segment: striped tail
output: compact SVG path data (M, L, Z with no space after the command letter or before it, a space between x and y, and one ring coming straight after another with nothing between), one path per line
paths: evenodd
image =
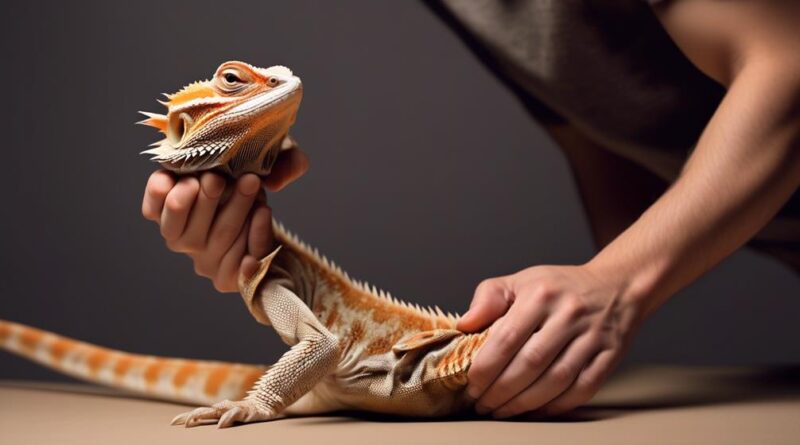
M153 398L196 405L208 405L224 400L241 400L269 367L221 362L170 358L133 354L101 347L68 338L32 327L0 319L0 347L60 372L83 380L129 391Z

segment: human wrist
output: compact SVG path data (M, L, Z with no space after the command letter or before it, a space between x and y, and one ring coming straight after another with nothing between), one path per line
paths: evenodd
M623 305L633 308L639 319L644 319L656 309L671 295L672 291L663 285L672 269L671 262L667 255L645 255L646 259L613 243L599 252L590 260L583 267L595 276L604 281L613 289L618 299Z

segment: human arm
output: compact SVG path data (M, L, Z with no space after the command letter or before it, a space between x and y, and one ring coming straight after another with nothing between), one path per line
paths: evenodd
M257 266L257 260L268 253L272 244L271 223L271 211L264 199L259 198L262 183L269 191L279 191L308 170L308 158L300 149L294 148L281 152L270 174L262 180L253 174L244 175L235 183L226 184L226 179L218 173L206 172L199 175L186 175L178 177L164 170L155 171L148 180L142 204L142 213L145 218L157 223L169 250L185 253L193 260L195 271L198 275L211 279L216 289L221 292L238 292L237 279L239 272L250 275Z
M470 394L478 397L477 409L505 416L532 410L545 414L557 414L576 407L591 398L623 354L639 325L670 296L697 278L754 236L772 217L800 184L800 66L797 34L768 12L757 14L742 10L740 15L729 12L729 30L749 28L748 39L726 35L722 29L713 37L725 43L730 83L728 93L705 130L678 180L641 217L590 261L582 266L538 266L511 275L488 280L478 288L471 308L458 326L471 332L498 319L470 371Z

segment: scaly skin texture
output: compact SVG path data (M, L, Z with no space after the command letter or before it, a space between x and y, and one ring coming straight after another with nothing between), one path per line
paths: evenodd
M351 409L415 416L440 416L460 411L470 405L462 393L471 359L486 337L486 333L467 335L455 329L456 318L439 310L422 308L399 301L372 286L354 280L330 261L307 246L276 223L273 227L280 248L261 261L259 271L250 279L241 279L240 290L248 307L258 322L272 325L287 344L293 345L303 335L297 336L301 325L325 347L302 346L309 357L335 355L338 361L328 369L321 365L304 383L311 390L286 411L290 414L305 414ZM265 375L267 382L272 373L278 373L282 366L282 359ZM256 392L271 392L256 384Z
M273 366L258 366L134 355L90 345L18 324L0 320L0 346L76 377L169 400L210 405L177 416L172 423L190 426L214 422L222 428L240 422L269 420L284 415L317 414L349 409L413 416L441 416L462 411L472 404L463 394L470 364L488 333L465 334L455 329L456 316L405 303L370 285L352 279L336 265L277 224L272 225L278 249L259 261L258 271L251 277L240 277L239 289L249 310L258 322L271 326L291 348ZM166 168L181 173L213 169L236 177L247 172L267 174L279 151L295 144L287 132L294 121L302 92L300 80L285 67L259 68L240 62L226 62L220 66L211 81L195 82L169 97L167 115L150 114L142 123L158 128L168 136L148 152Z
M242 62L231 61L221 64L211 80L191 83L176 93L167 95L168 101L162 103L169 109L166 115L142 112L148 118L138 123L156 127L165 135L164 139L153 144L153 148L142 153L154 155L152 159L161 163L165 168L180 173L214 169L235 177L247 172L265 175L269 173L279 150L291 147L294 143L288 135L288 129L294 123L302 95L302 83L287 67L275 66L266 69L258 68Z
M124 352L97 346L17 323L0 320L0 347L76 378L125 390L152 398L191 404L213 404L221 400L242 398L269 367L264 366L150 356Z

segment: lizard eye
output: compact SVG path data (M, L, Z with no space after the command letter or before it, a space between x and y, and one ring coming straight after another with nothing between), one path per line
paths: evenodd
M270 77L267 81L267 82L270 86L274 86L278 85L279 81L276 77Z
M219 86L225 91L230 92L234 92L245 86L247 82L241 77L240 73L232 69L222 72L218 79Z

